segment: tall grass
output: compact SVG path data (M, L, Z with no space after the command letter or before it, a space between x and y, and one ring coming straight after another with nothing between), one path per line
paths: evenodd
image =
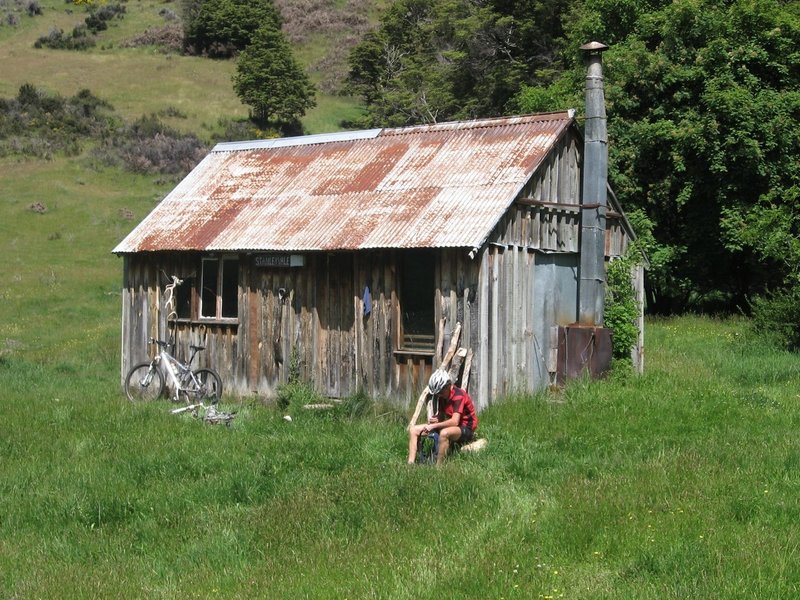
M476 455L455 455L442 469L404 466L405 436L401 416L376 410L309 411L290 403L291 423L283 420L284 411L247 399L228 399L227 409L239 411L231 428L207 426L189 416L171 416L168 404L130 405L121 399L114 357L72 355L70 349L52 349L61 359L42 363L18 352L0 361L0 401L4 407L0 499L0 595L22 597L184 597L411 598L423 593L442 597L567 598L790 598L799 590L800 501L797 497L800 444L797 438L798 357L765 348L749 336L745 322L687 318L648 323L649 368L643 377L616 375L603 382L577 381L560 393L508 399L481 414L481 432L489 441L488 449Z

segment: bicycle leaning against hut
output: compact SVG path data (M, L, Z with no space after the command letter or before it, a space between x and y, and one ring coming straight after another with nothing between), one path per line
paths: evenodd
M169 342L150 338L149 343L157 346L158 350L150 361L137 364L130 369L124 381L124 390L127 397L131 402L154 400L162 396L168 379L172 390L172 399L176 402L184 402L188 404L202 404L205 400L215 405L222 396L222 383L219 374L211 368L192 369L191 365L198 352L204 350L204 346L190 345L191 355L186 363L179 360L168 350L174 347L174 333ZM176 317L174 310L174 288L183 282L175 276L172 276L172 283L166 286L166 306L169 312L168 321Z

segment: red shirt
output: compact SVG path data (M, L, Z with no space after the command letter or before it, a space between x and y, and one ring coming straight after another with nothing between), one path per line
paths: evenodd
M470 428L473 432L477 430L478 424L477 414L473 403L468 393L463 389L451 386L449 399L440 409L440 421L448 419L458 412L461 416L459 426Z

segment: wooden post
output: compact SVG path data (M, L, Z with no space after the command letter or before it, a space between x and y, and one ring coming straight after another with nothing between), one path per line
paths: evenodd
M461 323L458 322L453 332L449 348L440 366L441 369L447 370L451 361L457 350L461 329ZM428 391L425 387L419 398L414 412L408 426L409 429L416 424L422 409L424 403L428 396Z
M470 375L471 364L473 356L473 350L470 348L467 353L467 355L464 364L462 379L461 384L461 388L468 391L468 387L469 383Z
M459 384L459 376L462 364L467 355L468 351L466 348L460 347L454 355L448 372L450 376L451 380L454 384ZM459 387L463 387L460 384Z
M442 357L443 347L443 343L445 327L446 318L442 318L439 320L438 333L438 338L434 358L434 367L441 361Z

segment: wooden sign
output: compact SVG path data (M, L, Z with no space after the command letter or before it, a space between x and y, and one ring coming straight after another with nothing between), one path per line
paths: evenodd
M254 257L255 267L270 268L280 268L303 267L305 262L303 255L275 254L259 254Z

